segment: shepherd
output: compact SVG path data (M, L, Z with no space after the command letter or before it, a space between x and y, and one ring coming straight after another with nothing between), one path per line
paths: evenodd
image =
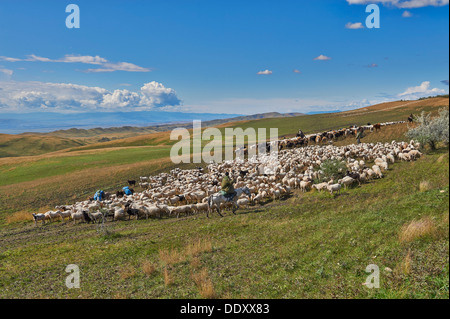
M133 195L133 189L130 189L127 185L126 187L122 187L124 188L122 189L125 194L128 195Z
M363 128L361 127L360 126L357 130L356 141L357 139L357 144L360 144L361 143L360 139L364 137L363 132Z
M221 193L228 201L232 201L234 197L236 194L234 187L234 180L231 179L229 175L229 172L226 172L224 177L223 178L221 186Z
M95 194L94 196L94 200L102 201L102 199L105 195L104 191L103 190L98 190Z

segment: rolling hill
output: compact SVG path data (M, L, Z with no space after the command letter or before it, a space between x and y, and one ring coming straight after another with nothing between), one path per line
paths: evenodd
M106 230L94 225L56 222L35 228L30 218L30 212L45 212L58 204L71 203L91 196L97 189L118 190L130 178L159 173L175 167L192 168L199 164L174 165L168 157L170 148L167 131L108 142L74 147L44 154L0 159L0 298L147 298L448 298L449 252L448 191L449 161L448 146L427 153L416 162L395 162L383 178L344 191L336 197L327 193L295 191L291 197L238 211L237 215L228 214L224 217L196 215L178 219L170 218L107 223ZM448 99L387 104L349 112L241 121L223 124L219 127L278 127L282 134L294 135L299 127L312 132L354 124L404 119L405 115L422 111L436 111L443 106L448 106ZM399 124L368 134L363 142L402 140L408 124ZM82 290L66 289L63 284L64 266L75 262L82 271ZM363 284L368 274L364 270L371 263L380 267L381 289L366 289ZM403 231L425 221L430 225L425 234L416 234L411 241L402 239ZM338 145L354 143L353 137L336 141ZM208 283L207 290L202 283Z
M145 127L134 127L130 126L86 129L73 128L65 130L59 130L48 133L24 133L16 135L0 134L0 157L29 156L43 154L60 150L72 148L85 145L94 144L91 148L104 148L117 145L122 146L128 145L132 146L139 145L156 145L160 139L157 133L164 132L180 127L185 128L192 127L192 122L187 123L180 123L162 124ZM287 113L283 114L275 112L245 116L211 120L202 122L203 127L209 127L239 121L252 120L270 118L283 118L303 115L299 113ZM109 141L115 141L104 145L99 143L111 142Z

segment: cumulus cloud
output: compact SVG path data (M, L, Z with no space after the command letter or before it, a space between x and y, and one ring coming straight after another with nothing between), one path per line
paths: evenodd
M18 62L22 61L29 62L42 62L65 63L79 63L93 65L98 65L99 68L88 69L83 72L87 73L123 71L130 72L150 72L152 69L141 67L132 63L124 62L109 62L108 60L97 55L98 56L66 55L59 59L52 59L31 54L24 59L0 56L0 60L8 62Z
M413 16L411 12L409 11L404 11L402 15L403 18L408 18Z
M348 29L360 29L364 28L364 27L361 22L354 23L348 22L345 27Z
M380 3L384 5L397 7L398 8L418 8L430 6L435 6L435 7L448 5L450 0L346 0L350 5L355 4L364 4Z
M99 110L124 111L137 111L163 109L177 106L181 104L181 100L177 96L175 91L171 88L167 88L162 84L154 81L144 84L141 88L140 92L135 92L127 90L117 90L111 91L98 87L92 87L74 84L66 83L22 82L8 81L10 82L0 82L0 111L15 111L22 112L44 110L58 112L82 112Z
M319 55L318 57L314 58L314 60L324 61L329 60L331 60L331 58L327 56L323 55Z
M428 81L423 81L419 86L411 87L407 88L405 92L398 94L398 97L404 99L417 99L423 97L431 96L448 93L448 91L441 89L435 88L431 88L430 82Z
M257 75L271 75L273 72L267 69L266 70L257 72Z

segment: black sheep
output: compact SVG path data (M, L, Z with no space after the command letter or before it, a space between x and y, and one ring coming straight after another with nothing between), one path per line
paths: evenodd
M85 222L90 223L90 222L94 222L93 220L86 211L82 211L83 217L85 221Z

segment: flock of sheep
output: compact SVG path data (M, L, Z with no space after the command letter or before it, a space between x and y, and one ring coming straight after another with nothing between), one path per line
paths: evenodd
M70 205L55 206L55 210L40 214L33 214L35 225L39 221L69 220L91 222L103 222L107 220L121 220L133 218L156 218L185 216L200 213L209 213L213 208L208 202L209 197L219 192L223 175L227 170L235 181L235 188L245 188L246 192L234 201L236 205L246 207L250 205L261 204L270 199L276 200L291 193L295 188L305 192L315 189L319 191L326 190L332 194L340 192L342 187L346 188L356 183L360 184L369 180L383 177L383 172L389 169L389 166L397 161L412 161L423 155L419 152L420 144L413 141L407 142L392 141L391 143L364 143L338 147L333 145L312 145L296 148L285 148L279 151L277 155L266 154L254 156L245 160L237 159L220 163L211 163L206 169L200 168L185 170L177 168L167 173L161 173L155 176L141 176L139 185L144 189L131 195L106 194L103 201L86 200ZM324 162L330 160L341 161L346 163L346 171L342 173L343 178L336 180L332 178L324 179L322 170ZM233 204L228 202L215 209L225 209Z

